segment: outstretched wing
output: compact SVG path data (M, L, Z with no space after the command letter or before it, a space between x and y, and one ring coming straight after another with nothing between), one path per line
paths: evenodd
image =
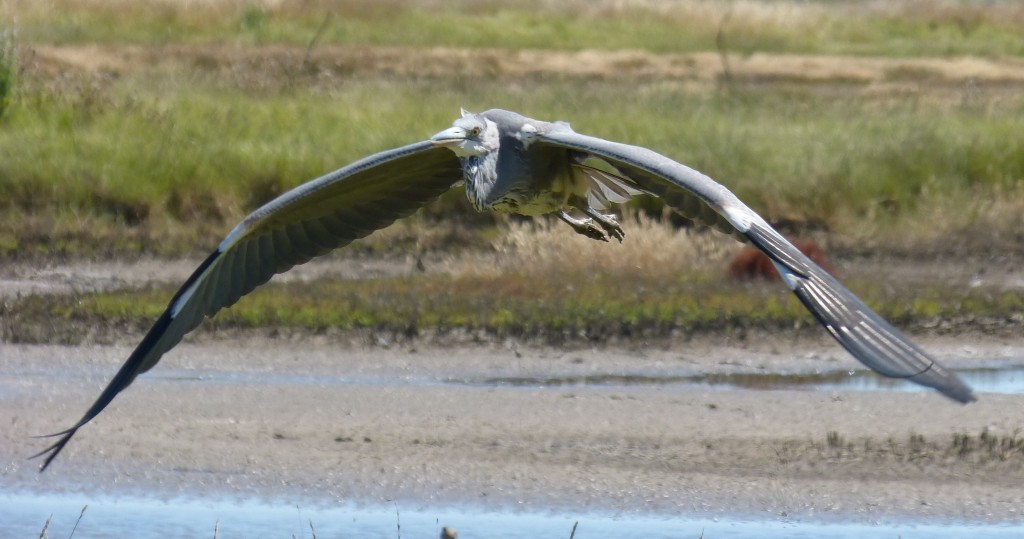
M648 149L613 142L576 133L563 124L549 124L535 135L532 144L549 144L580 152L603 159L644 190L661 198L666 204L687 216L745 238L771 258L787 285L836 340L862 363L885 376L907 379L938 390L952 399L965 403L975 400L972 390L955 375L941 366L923 350L868 307L833 277L802 253L727 189L707 176Z
M462 178L461 164L451 151L424 141L370 156L291 190L253 212L242 221L195 271L174 296L167 308L91 407L73 427L54 435L60 440L32 458L47 455L40 469L44 471L77 431L97 415L140 374L152 368L159 359L205 318L234 303L273 276L388 225L398 218L409 215L447 190Z

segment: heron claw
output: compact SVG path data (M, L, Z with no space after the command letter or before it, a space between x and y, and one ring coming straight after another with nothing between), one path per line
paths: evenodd
M572 225L576 232L592 239L608 242L609 240L604 231L594 224L593 220L589 219L584 219L580 225Z
M595 226L595 220L590 218L580 219L572 217L568 212L562 210L556 213L558 217L572 227L576 232L589 238L607 242L608 238L602 228L607 229L600 221L601 227Z
M610 219L612 226L604 227L609 236L616 238L621 244L624 239L625 234L621 226L610 216L605 216Z
M621 243L624 239L624 231L613 215L602 215L598 214L600 218L595 217L594 220L603 228L607 235L616 239Z

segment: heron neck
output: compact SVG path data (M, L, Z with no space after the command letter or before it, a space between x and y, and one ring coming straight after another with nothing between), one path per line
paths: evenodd
M466 193L471 203L477 211L487 211L490 207L492 190L497 183L497 152L493 152L480 156L474 156L461 158L464 175Z

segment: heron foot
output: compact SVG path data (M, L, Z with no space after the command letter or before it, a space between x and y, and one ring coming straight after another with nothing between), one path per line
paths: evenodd
M595 220L590 218L582 219L578 219L571 216L564 210L559 210L556 215L571 227L578 233L592 239L603 241L609 241L602 227L595 226Z
M587 208L583 211L602 227L609 237L612 237L616 239L621 243L624 239L625 234L621 226L617 221L614 215L608 215L602 214L592 209Z
M603 215L604 220L597 220L598 223L601 224L609 236L616 238L621 243L624 239L624 231L613 215Z

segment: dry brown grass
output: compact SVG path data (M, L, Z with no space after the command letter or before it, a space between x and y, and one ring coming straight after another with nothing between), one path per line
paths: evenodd
M640 274L659 279L686 272L712 270L723 267L725 258L741 246L734 239L710 230L680 230L667 223L652 219L642 214L629 214L621 221L626 234L624 242L602 242L583 237L557 219L539 219L531 221L508 222L497 239L493 241L493 252L454 257L447 260L447 271L458 276L490 276L509 273L540 277L555 273L600 274L627 276Z
M842 231L846 243L872 246L899 252L937 251L942 252L976 253L980 250L990 253L1017 253L1024 238L1024 185L996 185L982 195L965 191L939 196L931 196L929 204L921 208L916 219L903 219L895 227L893 220L879 208L878 213L865 216L858 224Z

